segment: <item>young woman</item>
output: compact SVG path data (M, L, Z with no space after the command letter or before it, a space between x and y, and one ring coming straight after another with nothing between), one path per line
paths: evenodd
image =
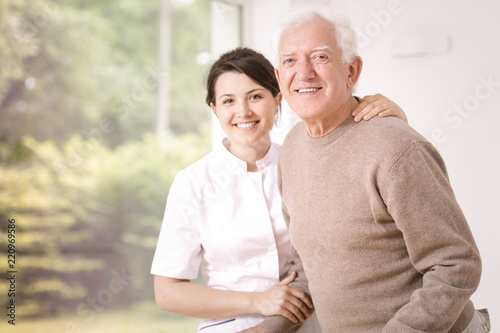
M272 65L264 56L247 48L238 48L223 55L212 65L207 82L207 103L214 112L227 136L220 148L178 173L170 189L163 222L151 271L155 276L155 297L160 308L187 316L202 318L198 331L206 333L217 332L236 332L256 326L267 316L280 315L296 323L306 321L298 332L321 332L314 317L305 321L311 315L313 305L305 293L287 286L295 277L295 272L289 272L293 250L281 212L281 199L277 186L277 163L280 146L270 141L270 133L278 114L282 98ZM354 112L357 120L368 119L375 115L394 115L406 120L404 112L395 104L381 95L366 97ZM197 277L200 265L206 286L190 282Z

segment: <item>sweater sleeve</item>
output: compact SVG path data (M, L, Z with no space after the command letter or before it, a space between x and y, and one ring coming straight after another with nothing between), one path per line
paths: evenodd
M383 330L384 333L409 332L447 332L456 322L479 283L481 272L481 259L470 229L451 188L443 160L435 148L428 142L419 142L410 146L393 165L381 193L386 205L398 228L403 234L410 259L415 269L423 275L422 287L414 291L408 303L399 309Z
M283 316L269 316L261 323L258 325L265 328L272 333L279 333L296 332L303 324L295 324ZM293 282L288 285L291 287L303 291L310 297L310 293L308 287L308 282L303 269L302 262L296 250L292 247L293 261L294 263L287 275L294 271L298 274ZM291 219L286 208L286 204L283 200L282 206L283 216L288 227ZM281 195L282 193L281 171L278 164L278 187Z

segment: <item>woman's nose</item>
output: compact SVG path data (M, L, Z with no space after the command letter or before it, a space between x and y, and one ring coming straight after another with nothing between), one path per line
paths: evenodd
M238 109L237 113L241 116L246 116L252 113L250 106L247 102L246 102L239 103L238 108Z

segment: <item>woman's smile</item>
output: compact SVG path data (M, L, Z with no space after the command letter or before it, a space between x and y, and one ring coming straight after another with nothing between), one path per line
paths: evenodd
M232 126L234 126L240 129L245 130L249 130L255 127L255 125L259 123L259 121L250 121L252 122L247 122L237 123Z

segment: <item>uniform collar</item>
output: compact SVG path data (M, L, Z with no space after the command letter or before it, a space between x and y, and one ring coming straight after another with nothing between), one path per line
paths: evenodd
M258 166L259 171L262 171L270 166L275 166L278 158L278 149L275 144L271 142L271 145L266 155L260 160L256 162L257 168Z
M247 171L247 163L234 155L228 150L230 143L230 139L226 137L221 141L221 145L219 145L216 149L224 156L223 160L228 161L235 161L243 170ZM276 144L272 143L266 155L260 160L256 162L256 164L260 172L264 171L267 167L275 165L276 163L279 152Z

